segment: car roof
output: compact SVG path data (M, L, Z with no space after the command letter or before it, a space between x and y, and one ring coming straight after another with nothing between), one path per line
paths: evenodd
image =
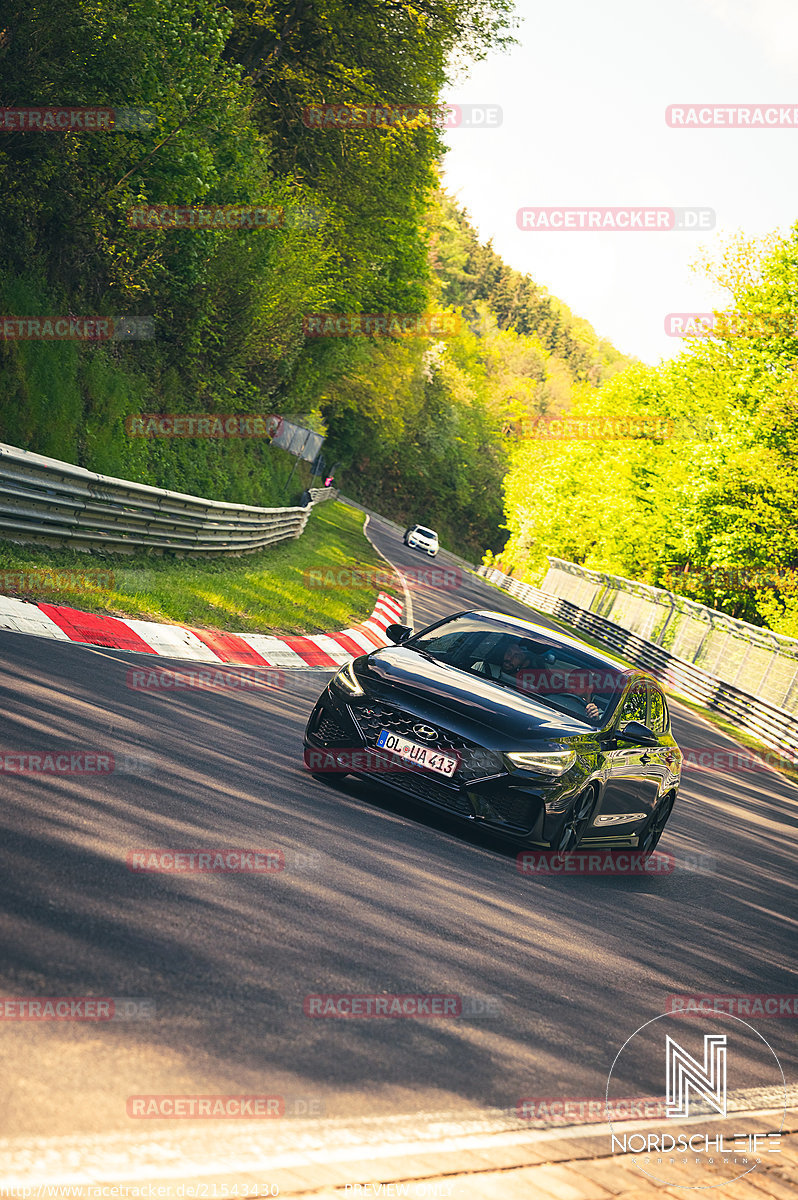
M539 624L495 610L464 610L446 619L465 616L484 617L501 621L518 629L519 633L527 634L532 633L579 650L592 656L618 673L632 678L636 676L649 679L649 674L640 668L628 667L582 641L556 630L551 629Z

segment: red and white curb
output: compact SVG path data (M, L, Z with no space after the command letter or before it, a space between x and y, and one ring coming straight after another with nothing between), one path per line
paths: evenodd
M336 633L280 637L263 634L227 633L84 612L66 606L27 602L0 595L0 630L154 655L211 663L289 668L318 667L337 667L364 653L389 644L384 632L387 626L402 619L403 606L399 600L381 591L370 617L356 626Z

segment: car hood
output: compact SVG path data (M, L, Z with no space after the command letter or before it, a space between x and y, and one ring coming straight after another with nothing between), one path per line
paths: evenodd
M394 645L358 661L357 675L372 696L432 720L438 719L450 729L457 729L469 736L468 726L480 726L482 733L472 730L469 735L493 747L507 746L517 741L552 741L595 734L595 727L531 697L434 660L408 648Z

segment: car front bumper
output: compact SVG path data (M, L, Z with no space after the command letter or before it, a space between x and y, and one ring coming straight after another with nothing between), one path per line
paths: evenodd
M550 848L558 844L573 801L588 779L585 767L576 767L557 779L543 779L528 771L509 771L501 754L440 727L440 720L427 714L415 714L367 696L347 703L329 685L311 712L304 736L306 769L317 774L353 774L430 805L466 821L488 827L524 845ZM402 725L434 719L442 736L436 743L436 748L459 754L462 763L450 780L423 768L416 768L375 747L379 727L408 736L408 730ZM614 839L614 844L635 845L636 838ZM602 837L601 844L607 846L611 843Z

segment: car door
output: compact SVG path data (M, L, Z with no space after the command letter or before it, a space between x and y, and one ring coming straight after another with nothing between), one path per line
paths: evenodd
M637 833L655 805L659 789L659 778L653 762L658 748L639 746L614 740L618 732L629 720L647 724L649 699L647 682L640 680L633 685L623 702L613 726L613 739L607 751L608 771L600 812L594 820L592 833L597 836L630 835Z

